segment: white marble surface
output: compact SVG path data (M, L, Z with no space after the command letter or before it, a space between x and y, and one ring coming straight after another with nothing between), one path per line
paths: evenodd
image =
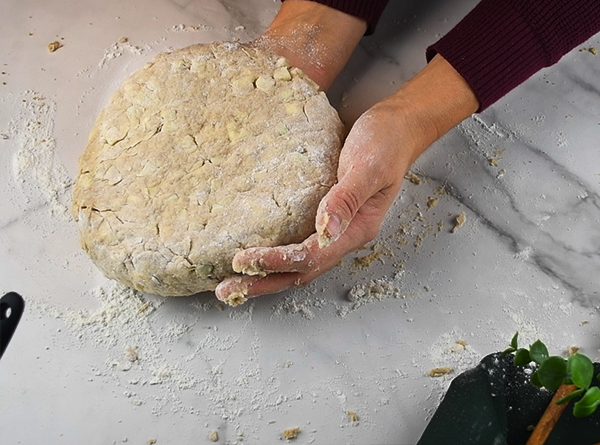
M481 357L503 348L517 329L527 342L541 337L556 354L575 344L596 361L600 358L598 310L600 306L600 57L579 49L600 45L598 35L525 83L483 114L472 117L433 146L415 165L414 172L423 180L418 186L407 180L377 242L378 258L363 271L351 259L305 289L262 297L240 308L219 308L212 294L165 300L149 296L115 293L79 248L76 230L68 215L69 185L95 115L121 80L159 52L198 42L254 38L266 27L280 5L276 0L103 1L7 0L0 3L0 293L18 291L27 299L26 313L0 364L0 420L3 444L145 444L153 438L157 444L210 444L209 432L218 431L220 444L279 443L283 429L301 427L298 444L415 444L453 376L477 363ZM329 95L348 124L376 101L388 94L424 66L424 48L452 27L475 4L475 0L402 2L392 0L375 35L364 40ZM382 300L349 302L348 295L370 287ZM436 366L453 366L454 372L438 379L425 373ZM463 211L468 219L462 228L452 234L453 220ZM53 54L45 46L56 39L65 45ZM437 204L429 210L427 200L437 196ZM355 426L346 411L360 416Z

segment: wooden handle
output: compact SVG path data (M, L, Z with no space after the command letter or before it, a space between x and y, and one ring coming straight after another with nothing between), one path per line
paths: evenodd
M566 407L570 403L566 402L559 405L555 403L560 399L572 393L577 389L577 385L566 385L562 384L556 392L547 408L532 433L526 445L543 445Z

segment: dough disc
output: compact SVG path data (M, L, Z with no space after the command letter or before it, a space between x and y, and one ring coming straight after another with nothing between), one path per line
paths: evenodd
M231 264L235 252L248 247L281 245L300 242L313 233L317 204L335 181L338 157L343 137L343 126L336 112L314 82L282 58L268 54L246 44L215 43L190 46L170 53L159 54L153 61L124 81L97 118L85 150L80 159L72 210L78 225L82 245L98 268L108 277L141 291L164 296L183 296L214 289L221 280L234 274Z

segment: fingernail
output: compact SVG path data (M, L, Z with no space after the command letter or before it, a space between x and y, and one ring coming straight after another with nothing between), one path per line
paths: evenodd
M319 247L326 247L335 241L340 237L342 229L340 219L335 215L327 213L324 218L325 222L323 230L319 234Z
M247 300L248 288L247 286L240 277L232 277L218 284L215 290L215 294L218 299L233 307L243 304Z

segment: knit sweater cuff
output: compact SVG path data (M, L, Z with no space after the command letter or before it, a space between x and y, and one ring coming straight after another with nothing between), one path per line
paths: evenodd
M483 0L453 29L436 43L427 49L427 61L431 60L437 52L441 54L462 76L473 89L480 102L479 112L485 109L540 70L557 62L564 54L600 30L600 2L593 0L500 1L494 0Z
M371 35L374 31L379 20L389 0L352 1L346 0L311 0L321 4L322 4L351 15L364 19L367 23L368 27L365 35Z
M443 56L466 81L474 91L480 103L479 111L484 110L542 68L547 65L543 48L535 33L517 11L507 7L506 2L485 1L484 0L454 28L436 43L428 48L426 54L428 62L438 53Z

